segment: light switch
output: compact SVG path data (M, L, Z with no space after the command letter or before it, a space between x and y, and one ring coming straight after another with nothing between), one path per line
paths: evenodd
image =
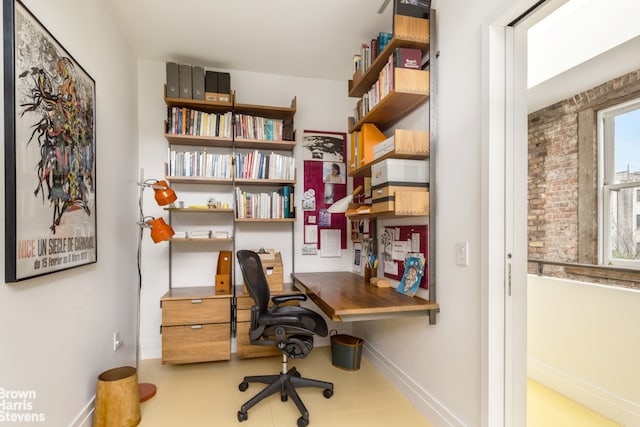
M469 266L469 246L468 242L457 242L456 245L456 264L463 266Z

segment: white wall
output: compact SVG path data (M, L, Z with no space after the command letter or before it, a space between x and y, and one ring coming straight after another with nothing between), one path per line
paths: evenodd
M297 109L294 119L297 141L301 142L304 129L340 132L347 132L347 118L353 101L346 98L347 82L312 79L228 70L231 74L231 86L236 92L236 100L240 103L288 107L296 96ZM166 105L163 98L163 89L165 81L165 62L140 60L139 65L139 91L140 115L139 130L140 152L140 167L144 169L145 177L158 179L164 176L163 165L167 157L167 143L163 136L162 124L166 117ZM168 254L169 250L167 242L154 245L146 236L143 247L143 290L141 358L161 358L161 312L158 301L169 288ZM282 252L285 281L291 281L289 277L293 267L292 258L291 227L287 225L242 224L238 229L235 249L259 247L274 247ZM294 152L297 159L297 173L296 204L300 218L295 222L295 271L328 271L347 270L351 268L350 250L344 250L345 258L321 258L317 255L301 255L303 224L300 205L303 179L303 168L299 145ZM189 252L189 263L176 256L174 265L173 286L212 285L218 255L208 253L229 247L209 247L198 253ZM175 185L179 198L204 199L210 192L224 192L230 189L200 185ZM151 194L145 195L145 215L169 217L153 202ZM338 325L342 331L351 331L350 325ZM236 281L240 283L240 275L236 274Z
M640 425L640 371L636 368L640 355L640 335L636 326L640 324L640 291L629 289L535 275L529 275L528 280L528 367L529 377L594 410L623 425Z
M136 242L136 175L137 163L136 134L137 118L135 61L127 44L115 27L102 1L90 0L81 2L66 0L47 2L26 0L26 5L96 81L97 163L97 263L9 285L0 284L0 328L3 344L0 353L0 389L35 391L32 413L43 413L50 426L81 425L95 392L96 378L103 370L135 362ZM112 349L112 335L115 330L120 332L125 345L115 353ZM0 260L4 277L4 243L0 248ZM0 150L0 162L4 162L4 151ZM4 193L4 174L0 187Z

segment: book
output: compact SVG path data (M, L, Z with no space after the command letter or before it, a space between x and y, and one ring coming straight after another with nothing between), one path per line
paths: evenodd
M386 32L380 32L378 36L378 54L381 53L388 44L393 36L392 33Z
M418 255L410 256L405 259L405 268L404 273L396 289L397 292L411 296L415 295L424 274L425 266L426 262L424 256Z
M166 96L172 98L179 98L179 65L174 62L166 62Z
M417 18L428 19L431 6L431 0L394 0L394 5L393 11L394 15L399 15L415 17Z
M421 69L422 54L419 49L411 48L396 48L393 53L393 63L395 67L415 69Z

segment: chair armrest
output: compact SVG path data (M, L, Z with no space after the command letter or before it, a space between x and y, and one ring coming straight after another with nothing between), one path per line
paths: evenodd
M303 294L294 294L292 295L273 296L272 298L272 302L277 305L278 305L285 302L297 300L300 301L305 301L307 300L307 296Z

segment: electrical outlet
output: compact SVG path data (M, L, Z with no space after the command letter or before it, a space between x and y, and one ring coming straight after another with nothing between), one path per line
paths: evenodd
M122 346L123 343L120 337L120 333L119 331L115 331L113 335L113 350L115 351Z

